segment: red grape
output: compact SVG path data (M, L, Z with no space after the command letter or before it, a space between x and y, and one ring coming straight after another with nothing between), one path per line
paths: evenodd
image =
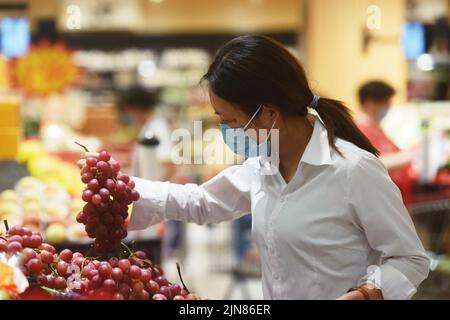
M121 283L120 283L118 291L122 294L127 298L129 297L127 296L129 296L131 292L131 288L130 287L127 283L123 282Z
M46 283L48 287L53 288L55 287L55 277L52 275L48 275L46 276L47 280L46 278Z
M112 269L111 273L111 277L114 281L119 282L123 279L123 273L122 269L116 267Z
M21 237L22 239L22 246L25 247L32 247L31 236L27 235L25 235Z
M17 235L21 236L25 234L25 232L22 227L16 225L16 226L11 227L8 231L9 232L7 232L9 236Z
M103 224L107 225L111 225L113 223L114 219L114 218L111 214L107 213L105 213L101 215L101 220Z
M94 192L96 192L98 190L99 186L99 182L98 180L94 178L89 181L87 185L88 189Z
M94 194L91 199L91 203L95 205L97 205L101 203L102 201L102 197L98 194Z
M106 162L110 160L111 158L110 154L106 151L101 151L98 156L98 158L100 161L104 161Z
M177 284L173 284L168 288L170 288L171 296L173 297L181 294L181 287Z
M15 241L7 244L7 252L13 253L18 252L22 250L22 244L19 242Z
M43 240L41 236L42 235L37 234L33 234L30 238L29 242L31 247L35 248L40 246L41 245Z
M151 278L151 272L148 270L143 269L142 271L141 269L141 278L140 278L142 282L146 283L151 280L152 276Z
M37 276L37 281L40 286L44 286L47 285L47 276L45 275L41 275L43 274Z
M98 270L94 269L90 269L87 275L87 277L90 281L91 280L96 276L100 275L99 274Z
M40 256L43 263L47 263L48 264L52 263L54 258L52 253L46 250L41 250L40 252Z
M153 280L150 280L145 286L148 291L152 294L155 294L159 292L160 285L159 287L158 283Z
M161 276L154 278L154 280L161 286L159 287L168 286L168 284L169 284L167 279Z
M124 295L118 292L116 292L113 297L113 300L125 300L125 299Z
M90 156L86 158L86 165L89 167L95 167L97 163L97 159L94 157Z
M54 279L54 288L57 289L64 289L66 286L66 281L63 277L59 276Z
M140 281L135 281L131 284L131 288L134 293L138 293L142 291L144 288L144 284Z
M88 190L85 190L82 194L82 200L86 202L90 202L91 201L94 194L92 190L86 189Z
M122 259L120 260L118 265L120 269L124 272L126 272L130 269L131 265L130 261L127 259Z
M118 180L116 183L115 187L115 191L118 193L122 193L126 191L126 184L122 181Z
M146 259L147 257L146 253L143 251L136 251L134 254L137 258L142 259Z
M56 253L56 249L51 245L46 243L42 243L38 248L41 250L45 250L50 252L50 253L54 254Z
M117 257L113 257L108 260L108 261L112 268L114 268L118 267L118 265L119 259Z
M171 292L169 287L167 286L161 286L159 292L168 298L171 298Z
M116 287L116 284L114 280L110 279L106 279L103 283L103 288L106 290L111 292L115 291Z
M110 169L110 167L108 163L104 161L98 161L96 166L97 166L98 171L102 173L108 173L108 172Z
M134 181L130 179L130 180L127 185L130 189L134 189L135 187L135 182Z
M109 199L110 194L109 190L105 188L101 188L99 191L99 194L103 200L105 200Z
M27 260L29 260L37 257L37 254L33 249L29 248L24 248L22 252L25 256Z
M84 255L82 253L78 252L74 252L73 255L73 259L74 259L79 257L84 258Z
M59 255L61 259L65 261L66 262L70 262L72 259L73 255L72 251L68 249L65 249L61 251Z
M116 214L113 219L114 219L113 224L116 226L122 226L124 222L124 218L120 215Z
M150 295L147 291L143 290L141 292L137 293L137 296L139 300L148 300L150 299Z
M84 212L82 211L78 213L76 217L76 221L79 223L84 223L82 224L86 223L87 218L87 214Z
M64 277L68 276L67 271L67 269L69 265L68 263L62 260L58 262L56 269L59 275L63 277Z
M131 190L130 195L131 202L132 201L138 201L140 197L139 193L135 190Z
M82 174L81 179L83 183L89 183L94 177L94 175L90 172L86 172Z
M94 275L96 276L92 277L91 281L91 285L93 289L96 289L101 287L103 283L103 282L100 276L98 275Z
M184 297L180 295L177 295L173 297L173 300L185 300L185 298Z
M152 298L152 300L167 300L167 297L165 295L158 293L156 294L154 294Z
M100 275L106 278L110 276L112 271L112 269L109 263L105 262L101 264L98 269Z
M117 180L120 180L124 182L125 184L126 185L130 180L129 176L125 174L121 173L118 173L117 178Z
M120 168L120 164L116 161L109 161L110 167L111 167L111 171L114 173L118 173L119 172L121 167Z
M114 181L115 180L109 179L107 179L104 184L105 188L111 192L113 192L115 189L115 185L116 185Z
M1 239L0 240L0 252L4 252L7 251L7 242L5 240Z
M140 267L136 266L137 265L132 265L131 267L130 265L129 273L130 277L134 279L139 279L141 276L141 271Z
M18 243L23 244L23 240L21 236L17 235L12 235L14 236L10 236L8 239L8 243L15 242L20 242Z

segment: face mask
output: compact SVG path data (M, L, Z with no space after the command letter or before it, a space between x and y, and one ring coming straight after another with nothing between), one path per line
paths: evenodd
M228 124L222 123L220 125L221 130L224 141L227 146L236 154L242 156L246 158L259 156L263 156L268 157L270 154L270 141L268 140L274 127L277 121L275 120L265 141L259 144L249 136L246 133L247 128L256 116L262 107L262 104L256 111L247 124L242 128L231 128Z
M378 118L380 122L382 120L385 118L389 111L389 108L387 107L383 107L379 110L378 114Z

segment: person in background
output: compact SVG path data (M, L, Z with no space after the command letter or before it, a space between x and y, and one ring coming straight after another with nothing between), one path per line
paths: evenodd
M145 89L139 86L133 86L119 93L119 107L120 111L130 118L135 125L137 125L140 131L136 141L142 140L146 135L155 136L159 142L156 148L156 156L161 172L158 173L158 180L167 181L174 183L186 183L187 179L177 171L175 164L171 160L171 152L173 145L171 138L171 131L169 123L163 116L158 114L156 108L159 102L159 95L157 91ZM165 231L163 241L163 260L167 259L176 255L181 248L183 227L181 222L175 221L169 221L165 223ZM137 144L133 151L132 161L131 174L135 176L141 176L139 160L137 156Z
M356 122L358 127L367 137L374 146L380 153L380 159L388 170L392 180L400 189L405 204L409 204L411 200L411 193L413 181L413 173L411 163L416 152L409 150L401 151L391 139L386 135L381 126L381 122L387 114L392 102L392 98L395 94L394 88L388 84L382 81L371 81L361 86L359 90L359 99L362 113L357 117Z

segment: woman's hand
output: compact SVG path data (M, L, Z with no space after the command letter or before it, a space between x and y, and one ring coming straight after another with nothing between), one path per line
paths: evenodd
M383 300L383 296L381 290L374 288L370 286L364 285L365 286L361 286L368 294L370 298L370 300ZM336 300L366 300L366 299L363 293L357 290L354 290L343 295Z

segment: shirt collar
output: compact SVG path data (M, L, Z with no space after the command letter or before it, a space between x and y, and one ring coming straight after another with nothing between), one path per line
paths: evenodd
M324 165L328 165L332 163L330 148L328 137L328 133L325 127L321 121L317 118L316 118L312 135L309 141L301 159L300 162L306 163L317 166Z

